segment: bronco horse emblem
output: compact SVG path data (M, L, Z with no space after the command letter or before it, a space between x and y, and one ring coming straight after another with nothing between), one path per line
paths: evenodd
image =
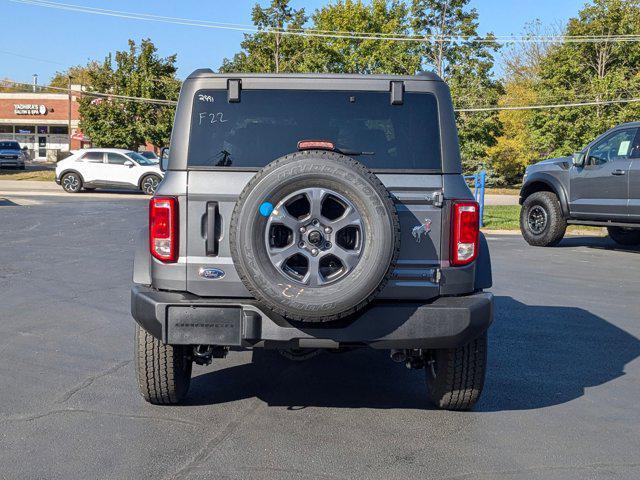
M418 244L419 242L420 244L423 233L426 237L430 231L430 229L432 222L430 219L425 219L423 223L420 225L413 227L412 231L412 235Z

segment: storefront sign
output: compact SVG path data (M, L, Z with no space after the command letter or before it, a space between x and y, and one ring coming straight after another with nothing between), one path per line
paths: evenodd
M36 104L14 104L14 114L19 115L46 115L48 110L46 106L41 104L40 105Z

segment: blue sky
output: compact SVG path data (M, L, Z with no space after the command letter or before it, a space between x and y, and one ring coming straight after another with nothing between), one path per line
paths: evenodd
M161 55L178 54L179 77L183 78L196 68L210 67L216 69L224 58L238 52L243 33L91 15L46 8L0 0L3 26L0 30L0 77L29 82L33 73L39 73L40 83L47 82L53 74L69 65L84 64L91 59L103 59L108 52L126 48L128 39L151 38L157 46ZM525 23L538 18L545 24L565 21L576 14L583 5L585 0L471 0L471 5L478 10L481 34L490 31L498 35L519 34ZM231 23L250 24L251 9L257 0L210 0L206 2L194 0L168 1L137 1L115 0L104 2L84 0L64 0L65 3L133 12ZM291 0L294 8L304 7L309 13L330 0ZM265 5L269 0L260 0Z

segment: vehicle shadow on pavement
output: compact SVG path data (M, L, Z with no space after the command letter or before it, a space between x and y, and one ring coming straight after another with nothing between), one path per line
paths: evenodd
M410 370L390 359L388 351L362 348L341 353L323 352L317 356L302 362L295 362L282 357L277 351L257 349L252 353L252 362L204 374L193 378L186 404L192 405L223 403L256 396L271 406L284 406L294 410L310 406L339 408L420 409L431 409L426 399L426 387L423 370Z
M611 250L634 253L640 253L640 246L624 246L616 243L608 237L594 237L581 236L577 237L566 237L554 248L573 247L585 247L603 250Z
M640 340L596 315L581 308L527 305L505 296L497 296L495 300L495 319L489 334L489 366L483 395L473 411L480 412L534 409L562 404L583 396L586 388L600 385L624 375L624 366L640 355ZM250 363L228 367L194 377L186 404L191 405L216 404L257 397L271 406L283 406L295 409L307 407L402 409L431 409L426 396L424 370L408 370L403 365L392 362L387 351L361 349L335 354L325 352L304 362L293 362L271 350L255 349Z
M569 307L526 305L510 297L499 296L495 298L495 320L490 330L489 367L483 396L474 411L496 411L533 409L562 404L583 396L586 388L602 385L623 375L625 365L640 356L640 340L602 318L581 308Z

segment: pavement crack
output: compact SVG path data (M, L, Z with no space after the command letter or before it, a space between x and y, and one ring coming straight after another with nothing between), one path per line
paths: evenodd
M54 402L56 404L61 404L66 402L74 395L78 392L88 387L93 384L95 380L109 375L115 372L121 368L132 362L132 360L125 360L127 361L122 361L105 370L94 375L89 376L80 383L67 391L62 393L59 399Z
M250 406L240 415L235 419L228 423L224 429L217 435L208 440L196 454L174 473L164 477L170 479L185 478L187 474L198 467L201 463L205 461L214 449L237 431L245 419L252 415L261 405L261 401L256 398L254 398Z
M196 469L200 468L201 464L206 461L214 449L215 449L238 430L243 422L252 415L253 415L262 403L256 396L250 405L235 419L226 425L222 432L209 440L202 446L196 454L174 473L163 477L165 479L178 479L185 478L187 474ZM274 389L279 387L291 370L295 369L296 365L292 361L292 364L280 371L280 375L279 380L269 385L269 389Z
M44 418L48 416L62 414L80 414L103 415L130 419L149 420L180 424L198 428L202 426L197 423L185 420L151 415L142 415L103 411L87 409L71 408L65 409L52 409L47 411L34 414L2 418L2 421L9 422L28 422Z

